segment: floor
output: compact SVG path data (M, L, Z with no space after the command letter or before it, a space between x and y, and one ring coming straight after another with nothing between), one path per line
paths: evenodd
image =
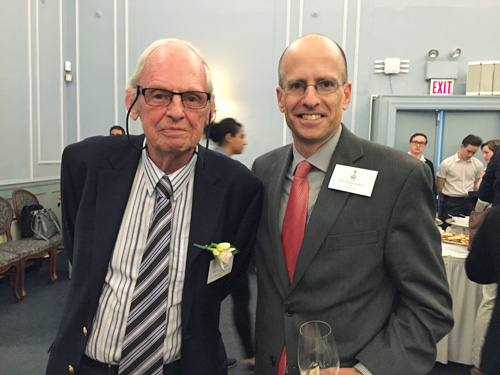
M55 284L51 285L48 280L48 273L45 262L40 270L33 269L26 274L26 281L27 297L21 303L15 303L11 288L7 279L0 279L0 375L41 375L45 373L45 368L48 357L48 351L61 317L69 283L67 264L64 254L60 253L58 260L58 273L59 279ZM229 370L229 375L249 375L254 373L242 362L243 350L236 333L231 317L232 302L229 297L222 303L221 320L221 330L226 346L228 356L239 359L237 366ZM470 375L470 366L453 363L443 365L438 363L428 375ZM251 305L255 307L256 285L255 275L250 275L252 294Z

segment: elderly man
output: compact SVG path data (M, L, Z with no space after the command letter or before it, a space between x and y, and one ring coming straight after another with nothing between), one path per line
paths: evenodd
M263 213L257 236L256 257L258 292L256 331L256 373L260 375L299 375L297 356L299 329L304 322L315 320L325 321L330 325L338 345L341 367L339 375L360 374L386 375L391 374L420 375L428 373L435 363L436 342L452 328L451 301L442 258L439 233L434 223L435 208L430 170L424 163L402 152L357 138L341 123L343 110L347 109L351 98L351 85L348 81L345 56L341 48L332 40L322 35L312 34L296 40L283 53L279 66L278 104L293 135L293 143L259 157L253 165L254 173L263 180L265 193Z
M63 319L50 353L47 374L176 374L227 374L226 355L219 331L220 302L229 292L235 276L245 271L259 220L262 197L262 184L241 164L198 145L204 128L209 123L214 107L209 69L200 53L189 43L176 40L159 40L150 45L140 57L136 71L129 81L125 100L132 119L140 118L146 136L124 137L95 137L67 147L63 155L61 186L65 249L73 265L73 275ZM197 247L213 243L229 242L239 250L233 257L223 245L224 255ZM228 262L220 265L213 256L219 256Z

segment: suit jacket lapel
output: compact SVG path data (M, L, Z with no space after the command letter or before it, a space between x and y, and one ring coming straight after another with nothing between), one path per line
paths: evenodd
M188 265L194 261L199 254L205 251L194 247L193 244L208 245L216 239L213 236L218 222L218 218L220 214L220 208L223 204L224 194L224 190L216 185L221 177L217 169L212 163L210 158L207 159L204 166L203 160L206 158L205 149L199 145L198 158L195 168L195 176L194 180L191 225L188 248L188 255L187 259ZM202 215L196 214L202 212Z
M355 136L343 126L342 133L326 174L315 205L305 231L303 240L290 290L291 290L297 285L309 266L312 260L324 241L333 226L339 217L342 210L350 194L346 192L335 190L328 188L329 183L334 169L337 164L351 166L355 166L355 162L363 156L363 151L362 146Z
M188 292L197 286L191 284L194 278L192 276L197 270L195 267L195 261L205 250L194 247L193 244L208 245L217 239L213 238L219 221L220 209L223 206L225 191L216 184L222 178L218 170L212 163L210 157L203 161L206 157L205 148L199 146L198 157L195 169L191 221L186 266L184 287L182 301L182 322L190 321L190 316L194 311L192 294Z
M284 297L287 293L290 285L286 265L282 243L279 219L279 215L284 182L292 157L292 148L290 144L289 146L284 148L281 154L271 166L269 184L268 205L267 220L269 227L271 246L272 255L266 258L271 264L270 269L278 271L271 274L275 282L279 287L280 294Z

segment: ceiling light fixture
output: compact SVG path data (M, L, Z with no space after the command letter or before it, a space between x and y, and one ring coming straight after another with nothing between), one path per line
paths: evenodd
M439 54L438 50L436 49L432 49L428 52L428 56L432 59L435 59Z
M453 50L451 54L451 58L453 59L457 59L461 54L461 49L459 48L457 48Z

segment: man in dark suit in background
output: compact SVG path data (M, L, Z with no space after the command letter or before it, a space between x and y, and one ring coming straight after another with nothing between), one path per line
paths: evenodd
M435 174L434 166L432 162L428 159L423 156L423 152L425 151L427 144L428 140L426 135L422 133L415 133L410 137L409 144L409 154L414 157L420 160L429 166L432 174L433 188L433 192L435 197L437 197L436 181Z
M50 353L47 374L133 374L218 375L227 374L226 357L219 330L220 303L229 292L236 275L245 272L257 229L262 199L262 184L240 163L199 146L203 129L209 122L215 107L209 69L200 53L187 42L166 39L154 42L142 54L126 91L126 103L133 120L140 118L146 136L122 137L94 137L67 147L63 155L61 184L64 240L73 269L70 291L60 327ZM198 248L194 244L204 245L212 243L230 242L239 250L222 269L215 261L212 252Z
M310 34L292 43L282 55L279 68L278 104L293 135L293 143L259 157L253 165L254 172L263 181L265 194L263 211L257 236L256 255L258 294L256 325L256 375L298 375L297 346L300 325L309 320L322 320L330 324L339 349L341 367L339 375L354 374L387 375L391 374L420 375L428 373L435 363L437 343L452 327L451 301L441 253L440 236L434 223L435 205L429 168L422 162L402 152L357 138L341 123L343 110L347 110L351 96L351 85L347 77L347 66L344 53L334 41L322 35Z

